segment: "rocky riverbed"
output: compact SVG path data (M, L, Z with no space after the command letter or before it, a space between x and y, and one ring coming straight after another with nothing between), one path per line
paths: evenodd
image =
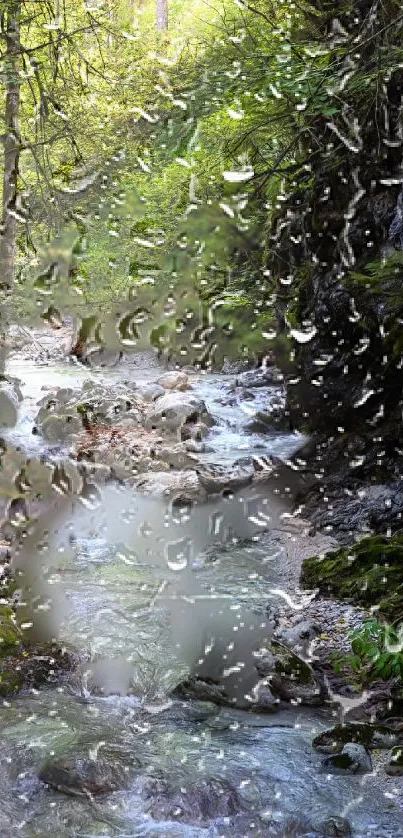
M2 479L11 494L3 503L3 550L21 589L12 593L10 620L25 637L15 639L14 662L41 656L45 642L56 639L53 661L64 648L73 650L62 673L52 665L41 681L23 678L10 689L1 712L3 736L0 758L4 768L2 817L24 836L49 835L57 828L65 835L161 835L374 836L403 835L398 730L391 720L382 741L361 736L361 726L388 697L360 692L332 670L331 655L349 650L348 631L361 624L368 611L300 588L302 561L338 546L333 537L314 532L295 504L295 496L309 489L309 480L290 459L305 441L290 429L282 377L275 368L217 374L163 369L154 354L133 355L114 366L88 368L68 362L65 355L71 337L67 328L62 333L35 331L10 359L7 386L21 389L17 422L5 430ZM354 724L332 754L312 748L312 739L337 722L351 719ZM23 686L18 698L9 695Z

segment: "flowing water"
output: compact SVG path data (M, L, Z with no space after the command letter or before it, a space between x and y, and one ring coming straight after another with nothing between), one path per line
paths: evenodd
M290 510L274 491L243 490L234 497L190 509L172 508L161 500L144 498L125 487L109 485L90 505L65 500L43 520L42 528L23 546L22 559L42 585L44 633L50 628L67 644L82 651L83 663L66 684L29 693L0 706L1 744L0 836L123 836L183 836L190 837L272 835L270 824L308 817L314 824L328 816L345 815L359 838L403 835L402 814L394 803L394 780L384 792L375 776L330 777L320 772L321 756L311 749L312 735L331 721L326 711L293 709L269 715L170 699L170 692L187 673L204 670L224 679L232 695L247 695L251 685L253 652L271 632L270 613L290 584L284 543L276 537L276 529ZM253 403L239 395L228 404L229 377L206 375L194 383L195 391L204 398L217 421L207 440L209 461L225 463L251 452L288 457L302 441L296 434L246 435L243 428L252 413L266 405L273 392L266 388L256 391ZM37 775L46 758L68 755L105 759L124 768L127 781L123 790L92 799L74 796L46 788ZM24 401L18 424L8 437L32 453L44 453L43 441L32 435L33 420L44 379L47 386L79 386L89 372L68 366L29 367L14 363L7 371L23 379ZM196 806L183 804L183 788L202 789L208 780L218 780L236 790L239 813L210 811L201 819ZM116 382L123 374L115 370L101 375ZM156 371L136 370L137 378L152 378Z

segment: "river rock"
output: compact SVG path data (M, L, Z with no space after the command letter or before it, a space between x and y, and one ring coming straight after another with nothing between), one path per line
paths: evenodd
M201 501L206 499L206 494L201 486L197 475L195 471L191 470L179 471L169 470L167 471L158 471L153 473L141 475L137 480L136 486L143 494L159 497L171 498L177 502L182 499L185 503L195 501Z
M52 443L63 442L79 434L83 429L82 422L80 416L72 411L61 415L57 414L51 414L46 416L40 425L40 430L42 435L47 441Z
M309 705L323 704L323 693L319 682L311 666L283 644L273 640L268 648L262 651L257 657L256 668L260 676L267 679L271 689L275 695L287 702L296 702Z
M228 694L224 685L213 679L196 676L192 676L181 682L174 691L174 695L188 700L210 702L217 705L230 707L237 710L251 710L262 713L270 713L277 712L280 708L280 700L272 692L269 685L264 681L259 681L253 689L251 696L240 696L234 697Z
M69 388L61 388L55 392L44 397L39 403L40 408L36 418L36 427L49 442L60 442L81 432L84 428L88 430L100 426L115 427L125 419L127 426L137 426L142 420L142 415L141 405L135 391L119 384L107 387L87 379L81 390L73 390Z
M63 793L75 796L93 796L105 794L127 787L128 783L127 773L122 765L116 762L111 762L99 756L95 759L79 756L67 756L58 758L51 758L42 766L39 772L39 779L49 786Z
M283 376L279 369L275 367L261 367L261 368L250 370L243 373L236 378L236 385L248 388L256 388L277 385L283 381Z
M174 691L174 695L182 698L189 699L221 705L232 705L231 701L227 694L224 686L211 679L206 679L196 676L192 676L179 684Z
M152 383L148 384L144 384L137 386L136 393L140 398L146 402L151 403L165 394L165 389L157 383Z
M389 748L399 744L403 744L403 731L399 731L385 725L354 722L348 722L344 724L339 724L317 735L312 742L313 747L323 753L328 754L341 753L345 744L349 742L360 744L368 749L375 748Z
M181 442L173 446L163 446L155 450L155 454L156 460L164 462L174 469L193 469L198 461L197 456L189 452L185 443Z
M183 391L188 390L190 386L188 377L185 372L179 371L171 371L165 373L158 378L156 383L165 390L176 390Z
M391 776L403 776L403 746L397 746L392 748L387 757L387 762L385 768L386 773Z
M217 494L226 491L235 491L251 483L254 477L255 472L253 459L248 457L238 459L232 466L211 465L202 465L197 468L197 473L201 484L208 494Z
M148 429L155 429L166 430L170 432L174 432L178 430L183 426L189 423L193 424L198 422L202 422L207 425L211 425L213 421L208 411L204 401L189 393L175 392L171 392L157 399L147 413L145 419L145 427Z
M331 774L362 774L372 772L372 762L369 754L363 745L354 742L350 742L345 744L341 753L332 754L324 759L321 765L322 771Z
M19 405L23 397L18 382L14 379L2 378L0 381L0 427L14 427L17 421Z
M348 820L339 816L330 816L312 824L315 834L324 838L351 838L352 834L351 826Z
M295 625L291 627L283 629L278 634L280 641L298 654L304 656L308 653L309 646L313 640L317 637L320 632L320 627L314 622L310 620L303 620L303 619Z
M263 434L281 431L290 431L290 420L285 408L285 404L284 400L280 399L272 403L268 409L264 411L258 411L248 421L245 426L246 433L254 433Z
M182 441L192 441L196 442L201 443L207 435L209 431L209 426L204 422L188 422L182 426L180 434Z
M214 778L197 778L192 781L189 774L180 787L176 788L168 781L164 779L154 778L147 780L143 788L143 794L148 803L148 810L152 817L159 820L177 820L195 824L203 823L220 818L229 818L242 810L243 806L237 791L230 783L225 780Z

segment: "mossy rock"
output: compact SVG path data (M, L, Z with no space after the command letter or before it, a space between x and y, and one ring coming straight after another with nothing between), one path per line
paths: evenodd
M17 648L21 642L21 635L18 626L16 625L14 613L9 606L0 604L0 657L3 657L9 654Z
M334 596L367 606L377 606L380 612L392 620L399 619L403 611L403 536L396 536L390 539L382 536L366 537L350 548L344 548L327 553L323 556L315 556L305 560L302 565L301 582L305 587L318 589L322 594Z
M289 701L294 701L304 704L314 705L323 703L323 695L318 681L312 667L286 646L276 641L272 641L269 650L274 659L274 670L270 677L270 685L274 693L284 700Z
M389 748L400 743L403 744L403 732L394 730L386 725L350 722L345 724L339 724L318 734L313 740L312 745L315 749L327 754L341 753L345 745L350 742L362 745L367 749L376 748Z
M0 669L0 698L8 698L18 693L24 687L24 680L21 672L15 669L9 668L11 666L10 661L7 661L8 668Z
M396 746L389 752L387 762L385 769L386 773L391 776L403 776L403 746Z

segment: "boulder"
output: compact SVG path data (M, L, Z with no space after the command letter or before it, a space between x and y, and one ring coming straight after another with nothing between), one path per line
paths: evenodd
M165 395L157 399L147 413L145 419L145 428L150 429L157 428L163 430L174 432L180 429L186 424L191 423L203 422L207 425L212 425L213 421L204 402L195 396L187 393L173 392Z
M348 820L339 816L330 816L312 824L316 834L322 838L351 838L352 834L352 829Z
M121 385L103 386L91 380L86 380L81 390L73 390L69 388L61 388L54 393L46 395L39 403L40 408L36 418L36 425L41 434L50 442L60 442L80 432L85 428L87 430L98 426L129 428L138 426L142 419L142 412L141 404L134 390Z
M163 446L155 448L155 457L157 461L162 461L174 469L193 469L198 461L197 456L189 452L185 443L182 442L172 446Z
M310 620L306 620L302 619L293 626L285 629L278 633L278 636L281 642L298 654L303 656L307 655L311 642L317 637L320 632L320 628L317 624Z
M395 746L390 751L387 758L387 762L385 768L386 773L391 776L403 776L403 746Z
M284 701L312 705L323 704L323 693L319 681L310 665L284 645L276 641L272 641L268 648L258 653L256 667L259 675L267 680L273 693Z
M349 742L363 745L366 749L377 748L389 748L399 744L403 744L403 731L395 730L387 725L353 722L348 722L343 724L339 724L320 733L313 739L312 746L323 753L327 754L342 753L344 745Z
M218 705L230 707L241 710L252 710L256 712L267 713L277 712L280 708L280 700L273 694L266 681L259 681L253 689L251 696L232 696L228 694L225 686L212 678L192 676L181 682L174 691L174 695L189 700L208 702Z
M238 459L232 466L211 465L202 465L197 468L197 473L201 484L208 494L217 494L226 491L235 491L251 483L254 477L255 472L253 459L248 457Z
M204 422L189 422L182 426L180 434L181 440L186 442L193 441L200 444L207 435L209 431L209 426Z
M66 794L84 797L100 795L110 793L128 786L128 777L124 767L119 762L111 762L100 756L95 759L82 756L67 756L58 758L52 758L45 762L39 772L39 779L50 787Z
M49 442L54 443L63 442L82 432L83 428L82 422L80 416L76 413L70 411L63 414L48 414L41 423L40 428L42 436Z
M23 397L17 381L14 379L3 377L0 380L0 427L14 427L17 421L19 405Z
M152 403L165 394L165 389L157 383L151 383L147 384L143 384L138 386L136 390L136 394L145 402Z
M143 494L159 497L171 498L177 502L183 500L185 503L195 501L202 501L206 499L206 495L200 484L198 477L195 471L191 470L179 471L170 470L166 471L159 471L148 474L143 474L136 480L136 488L140 490Z
M245 431L249 433L255 433L264 434L274 432L291 430L290 420L285 408L284 400L279 399L271 404L266 410L257 411L248 421L245 426Z
M271 386L280 384L283 380L283 376L279 369L275 367L260 367L260 368L247 371L239 375L236 380L236 385L248 388L255 388Z
M369 754L363 745L351 742L344 745L341 753L332 754L323 760L321 766L322 771L331 774L341 775L348 774L362 774L372 772L372 762Z
M180 371L171 371L165 373L157 379L157 384L165 390L175 390L184 391L190 388L188 376L184 372Z

